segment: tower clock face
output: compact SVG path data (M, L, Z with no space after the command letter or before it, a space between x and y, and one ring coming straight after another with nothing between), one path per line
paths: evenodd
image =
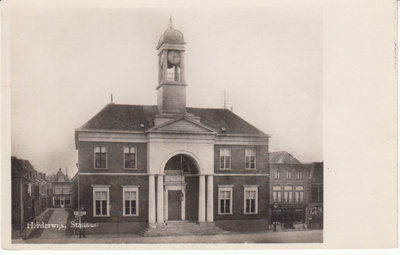
M171 64L176 66L180 64L181 56L180 58L180 53L176 51L169 51L168 54L167 59L168 57L168 62Z

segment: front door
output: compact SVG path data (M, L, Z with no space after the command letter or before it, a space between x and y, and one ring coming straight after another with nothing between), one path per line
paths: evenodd
M179 220L183 219L181 217L181 201L179 196L177 195L182 191L178 190L168 190L168 220L170 221Z
M60 199L60 207L63 208L64 208L64 199Z

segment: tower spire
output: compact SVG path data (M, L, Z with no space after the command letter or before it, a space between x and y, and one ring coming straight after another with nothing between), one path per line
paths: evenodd
M169 22L169 26L167 27L172 28L173 28L172 17L170 14Z

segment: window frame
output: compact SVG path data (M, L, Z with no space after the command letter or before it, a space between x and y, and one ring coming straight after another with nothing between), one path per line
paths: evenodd
M139 216L139 185L129 185L125 186L122 186L122 200L123 216L126 217L135 217ZM125 192L136 192L136 202L135 200L136 208L136 214L126 214L125 207ZM130 201L132 201L131 199Z
M286 179L292 179L292 169L291 171L290 169L286 171Z
M275 171L275 179L281 179L280 176L281 178L280 174L280 170L279 169Z
M123 146L123 169L127 169L131 170L134 169L134 170L138 169L137 166L137 147L135 146ZM126 156L125 149L128 148L130 152L131 148L134 148L135 152L135 166L133 168L129 167L130 168L125 167L126 158L124 157ZM131 154L133 153L128 153Z
M110 185L92 185L93 193L93 217L110 217L110 193L109 191ZM95 197L96 192L106 192L107 196L107 214L105 215L97 215L96 212L96 195Z
M272 190L272 198L273 202L277 202L278 203L282 202L282 186L280 185L273 185ZM275 201L274 196L275 192L277 194L277 198ZM280 188L279 190L275 190L274 187L278 187Z
M232 170L232 149L229 147L220 147L219 150L219 169L222 170ZM225 158L228 156L222 156L221 150L225 150L229 151L229 168L226 168L226 162ZM221 161L221 157L224 157L224 168L222 168Z
M95 146L93 151L94 153L94 169L108 169L108 150L106 146ZM96 153L101 153L99 154L103 153L102 150L102 148L105 148L105 162L106 160L105 168L101 167L96 167ZM100 148L100 152L96 152L96 148Z
M305 194L305 190L303 185L296 185L294 191L295 195L294 193L294 201L297 203L303 203L304 201ZM297 199L297 193L299 193L299 199ZM303 188L300 190L296 189L299 187ZM300 196L300 194L301 193L304 195ZM301 198L303 199L300 199Z
M245 170L256 170L257 168L257 151L256 147L247 147L249 148L245 148ZM252 157L254 156L254 168L251 168L250 158ZM248 157L247 152L249 151L253 151L254 153L255 154L253 156L249 155ZM247 158L249 158L249 166L250 166L248 169L247 164Z
M302 178L303 180L303 171L302 170L298 170L297 173L297 179L301 180Z
M258 214L258 189L259 185L243 185L244 187L244 214L251 214L253 215ZM246 192L248 191L255 191L255 212L246 212L246 202L247 198L246 197Z
M233 214L232 209L233 211L233 185L219 185L218 188L218 215L231 215ZM230 212L228 213L222 213L221 210L221 202L220 202L222 198L220 196L220 192L223 191L229 191L230 193L230 199L229 197L230 203Z
M285 185L284 188L283 193L284 191L284 202L287 203L292 203L293 201L293 186L291 185ZM286 192L288 195L287 200L286 198L286 194L285 196ZM292 189L286 189L286 187L290 187Z

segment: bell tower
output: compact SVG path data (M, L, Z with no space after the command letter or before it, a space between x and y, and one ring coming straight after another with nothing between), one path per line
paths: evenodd
M159 83L157 87L157 103L159 112L163 114L186 115L186 84L184 78L184 73L185 67L184 58L185 44L182 32L173 28L171 17L170 22L167 29L160 38L157 46L159 61Z

